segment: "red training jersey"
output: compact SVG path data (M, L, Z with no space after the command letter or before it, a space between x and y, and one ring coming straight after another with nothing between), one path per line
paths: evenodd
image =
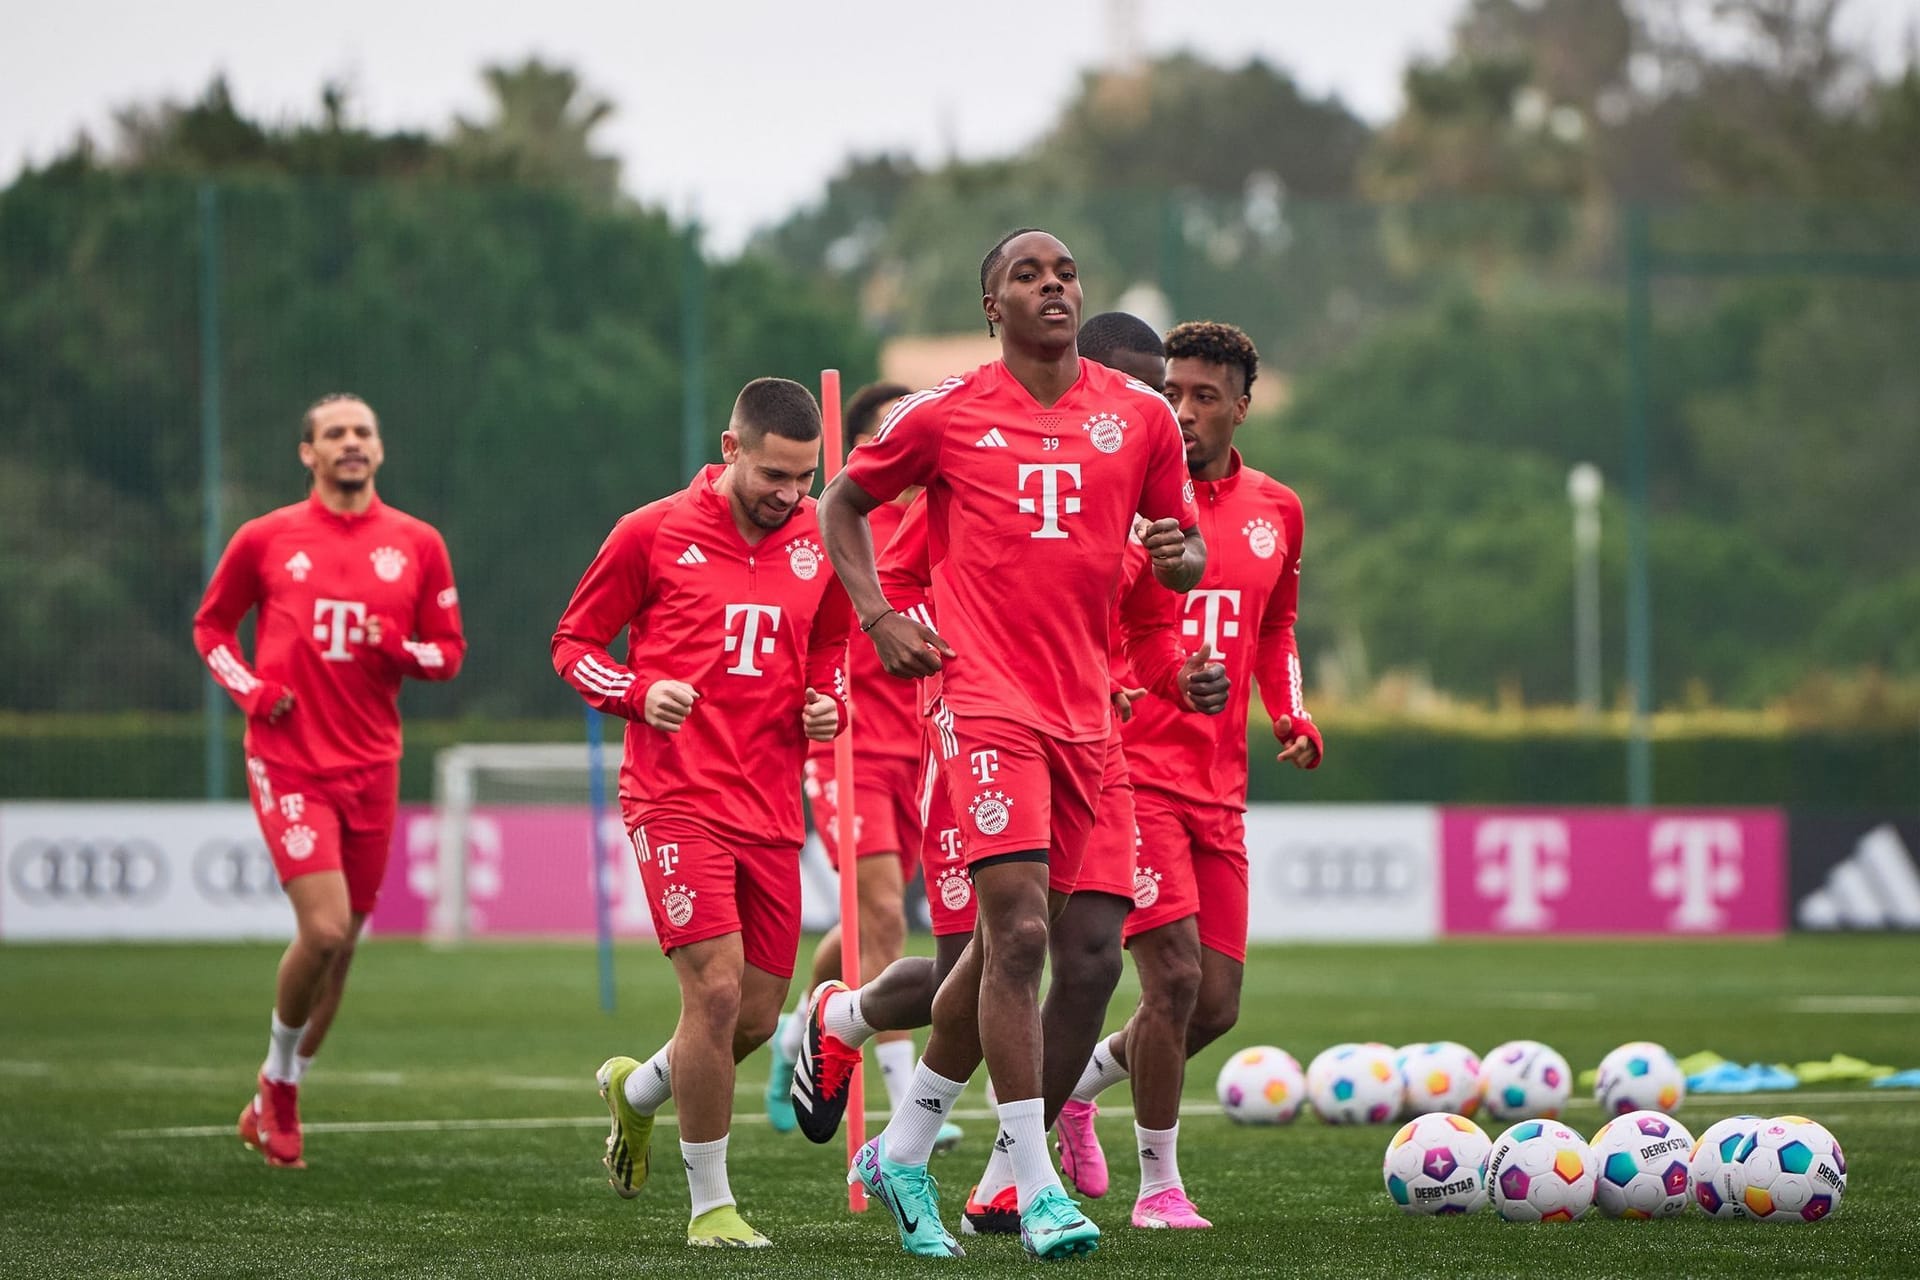
M944 702L959 715L1008 717L1065 742L1099 742L1109 733L1108 628L1110 611L1134 515L1176 519L1184 530L1197 522L1175 415L1156 390L1084 358L1077 381L1054 405L1044 408L999 360L905 399L888 415L875 437L850 457L845 474L870 496L885 502L912 484L926 485L933 596L942 634L957 653L943 669Z
M749 545L735 524L729 497L714 487L725 466L704 467L687 488L622 517L586 570L556 629L551 646L555 668L593 707L628 719L620 792L628 826L676 816L740 844L803 844L800 781L807 748L801 712L808 686L837 702L842 729L847 723L844 666L852 610L823 553L814 499L804 499L787 524ZM683 680L699 695L678 732L663 732L644 723L646 690L662 679ZM627 633L627 661L616 661L608 647L623 630Z
M1152 583L1179 613L1182 643L1191 652L1207 642L1230 675L1229 701L1222 715L1204 716L1160 695L1138 701L1124 730L1130 772L1136 787L1152 787L1192 803L1245 809L1248 783L1247 723L1253 677L1271 717L1291 716L1297 731L1313 729L1304 703L1301 668L1294 632L1304 523L1301 504L1293 489L1245 465L1235 449L1229 474L1222 480L1195 482L1202 532L1210 553L1200 584L1181 598ZM1150 579L1143 550L1135 548L1128 569Z
M445 681L458 673L466 649L447 547L434 527L385 504L375 495L366 512L334 513L314 493L305 501L277 509L244 524L226 547L194 618L194 643L216 679L247 715L246 751L262 760L313 773L327 773L392 762L402 754L402 736L397 699L403 677ZM251 609L258 609L254 663L248 664L238 642L238 624ZM295 695L294 707L273 724L265 716L288 689ZM369 643L367 621L380 618L381 644Z
M853 717L850 731L856 758L877 757L919 760L922 735L913 681L897 678L887 673L879 661L876 648L863 640L850 644L848 657ZM869 515L875 548L887 548L904 519L906 507L899 503L886 503ZM835 749L832 743L813 742L808 754L831 767Z

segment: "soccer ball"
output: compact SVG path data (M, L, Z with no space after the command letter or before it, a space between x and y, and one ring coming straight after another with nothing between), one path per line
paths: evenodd
M1596 1186L1595 1157L1579 1133L1553 1120L1527 1120L1508 1129L1493 1144L1488 1163L1487 1182L1490 1199L1500 1216L1510 1221L1574 1221L1583 1215L1594 1201Z
M1573 1076L1565 1058L1550 1047L1536 1041L1516 1040L1497 1046L1483 1058L1479 1079L1479 1093L1490 1118L1501 1121L1557 1117L1570 1098Z
M1218 1100L1229 1119L1245 1124L1275 1124L1289 1122L1296 1116L1307 1095L1305 1082L1298 1061L1284 1050L1271 1046L1256 1046L1234 1053L1222 1067L1216 1082Z
M1753 1114L1744 1114L1718 1121L1708 1128L1695 1144L1689 1161L1694 1202L1710 1216L1723 1219L1745 1216L1745 1211L1737 1203L1726 1198L1723 1190L1722 1169L1736 1157L1740 1148L1764 1122L1763 1118Z
M1451 1215L1475 1212L1487 1201L1486 1168L1492 1145L1483 1130L1473 1121L1459 1114L1427 1114L1405 1123L1388 1144L1383 1161L1383 1174L1390 1197L1408 1214Z
M1847 1172L1844 1154L1831 1133L1820 1124L1801 1116L1779 1116L1766 1121L1743 1140L1734 1159L1723 1164L1722 1193L1753 1219L1776 1223L1814 1222L1836 1211L1846 1190Z
M1671 1054L1662 1046L1649 1042L1632 1042L1616 1048L1601 1061L1594 1095L1605 1116L1622 1116L1637 1110L1655 1110L1667 1114L1677 1111L1686 1097L1686 1077Z
M1590 1145L1596 1166L1596 1203L1607 1217L1637 1219L1675 1216L1686 1209L1690 1189L1689 1155L1694 1143L1691 1133L1675 1119L1652 1110L1639 1110L1611 1119L1595 1134Z
M1314 1059L1306 1075L1309 1102L1324 1121L1331 1124L1384 1123L1395 1119L1404 1099L1403 1080L1393 1061L1394 1049L1384 1045L1347 1044L1328 1049Z
M1456 1042L1441 1041L1414 1047L1401 1065L1405 1083L1407 1113L1414 1115L1450 1112L1472 1117L1480 1105L1479 1087L1480 1060L1471 1050Z

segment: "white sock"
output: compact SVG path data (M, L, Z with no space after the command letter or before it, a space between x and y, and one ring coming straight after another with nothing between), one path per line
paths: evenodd
M691 1143L681 1139L679 1144L688 1176L691 1201L691 1215L694 1219L715 1208L737 1203L730 1190L726 1162L729 1137L724 1137L706 1143Z
M276 1009L271 1017L269 1050L261 1072L271 1081L291 1083L294 1079L294 1059L298 1045L304 1033L305 1024L290 1026L282 1021Z
M671 1070L669 1058L671 1047L670 1041L632 1072L625 1081L624 1090L627 1101L642 1116L651 1116L671 1098Z
M781 1016L776 1034L777 1040L776 1050L779 1056L790 1062L798 1060L803 1049L806 1026L806 1011L803 1003L802 1009Z
M297 1085L302 1084L314 1060L313 1055L301 1055L296 1052L293 1061L292 1081Z
M1012 1163L1007 1154L996 1141L986 1167L979 1179L976 1194L978 1202L983 1205L990 1205L994 1197L1016 1183Z
M905 1103L895 1110L883 1134L885 1158L897 1164L925 1166L929 1159L940 1128L965 1085L965 1081L952 1081L934 1072L922 1061L915 1070Z
M875 1054L888 1098L890 1112L899 1110L912 1079L916 1061L915 1048L911 1039L878 1043Z
M1096 1046L1071 1095L1073 1101L1092 1102L1101 1092L1127 1078L1129 1072L1113 1057L1108 1039L1103 1038Z
M1000 1131L995 1148L1004 1150L1013 1168L1019 1208L1023 1213L1035 1197L1050 1187L1061 1187L1046 1139L1043 1098L1031 1098L998 1104Z
M859 1048L875 1034L875 1030L863 1018L861 1012L861 989L832 993L826 998L823 1019L825 1030L852 1048Z
M1152 1130L1134 1124L1139 1154L1141 1175L1138 1199L1143 1200L1160 1192L1182 1187L1177 1161L1178 1121L1173 1127L1163 1130Z

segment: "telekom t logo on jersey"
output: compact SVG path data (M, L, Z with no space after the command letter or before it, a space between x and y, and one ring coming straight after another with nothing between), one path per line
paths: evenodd
M348 661L352 659L351 650L346 646L364 641L366 607L363 602L316 598L314 606L313 638L326 646L321 655L327 661Z
M1241 604L1241 591L1226 589L1196 590L1185 593L1185 616L1182 622L1182 633L1186 638L1203 640L1216 656L1223 653L1223 640L1236 638L1240 630L1239 615Z
M1570 885L1570 839L1566 822L1552 818L1515 817L1490 819L1480 824L1475 836L1476 890L1483 897L1504 899L1493 917L1499 927L1517 930L1545 929L1553 918L1545 903L1565 895Z
M728 673L756 677L764 675L755 660L760 656L773 654L776 643L776 633L781 621L782 611L779 605L751 603L727 605L725 615L726 637L725 652L739 654L736 663L727 669Z
M1668 924L1679 931L1711 931L1722 927L1727 915L1717 903L1738 896L1743 884L1743 839L1738 823L1725 818L1669 818L1655 822L1650 836L1651 888L1658 898L1678 900Z
M997 749L988 749L974 750L971 754L971 771L981 786L992 784L1000 768Z
M1020 497L1017 509L1023 514L1041 514L1042 527L1029 535L1037 539L1066 539L1069 535L1059 524L1059 516L1078 514L1082 507L1081 498L1061 495L1062 479L1072 488L1081 488L1081 469L1078 463L1041 463L1019 465L1017 489L1026 493L1029 479L1036 474L1040 476L1040 498Z

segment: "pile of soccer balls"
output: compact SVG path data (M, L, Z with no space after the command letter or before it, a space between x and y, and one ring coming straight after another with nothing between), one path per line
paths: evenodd
M1307 1106L1329 1124L1383 1123L1411 1114L1388 1143L1383 1163L1385 1186L1392 1200L1409 1214L1464 1215L1490 1202L1502 1217L1514 1221L1573 1221L1596 1205L1608 1218L1670 1218L1694 1203L1712 1217L1779 1222L1815 1222L1835 1212L1846 1190L1847 1170L1842 1148L1827 1129L1806 1117L1741 1115L1717 1122L1697 1139L1672 1114L1685 1099L1685 1077L1664 1047L1645 1042L1622 1045L1602 1061L1594 1095L1607 1119L1590 1142L1556 1118L1569 1099L1573 1077L1564 1057L1537 1041L1513 1041L1492 1050L1483 1060L1453 1041L1411 1045L1398 1050L1380 1043L1336 1045L1315 1057L1304 1073L1292 1055L1269 1045L1244 1050L1230 1058L1217 1081L1219 1100L1228 1117L1243 1123L1285 1124ZM1512 1125L1492 1141L1472 1117L1481 1112Z

